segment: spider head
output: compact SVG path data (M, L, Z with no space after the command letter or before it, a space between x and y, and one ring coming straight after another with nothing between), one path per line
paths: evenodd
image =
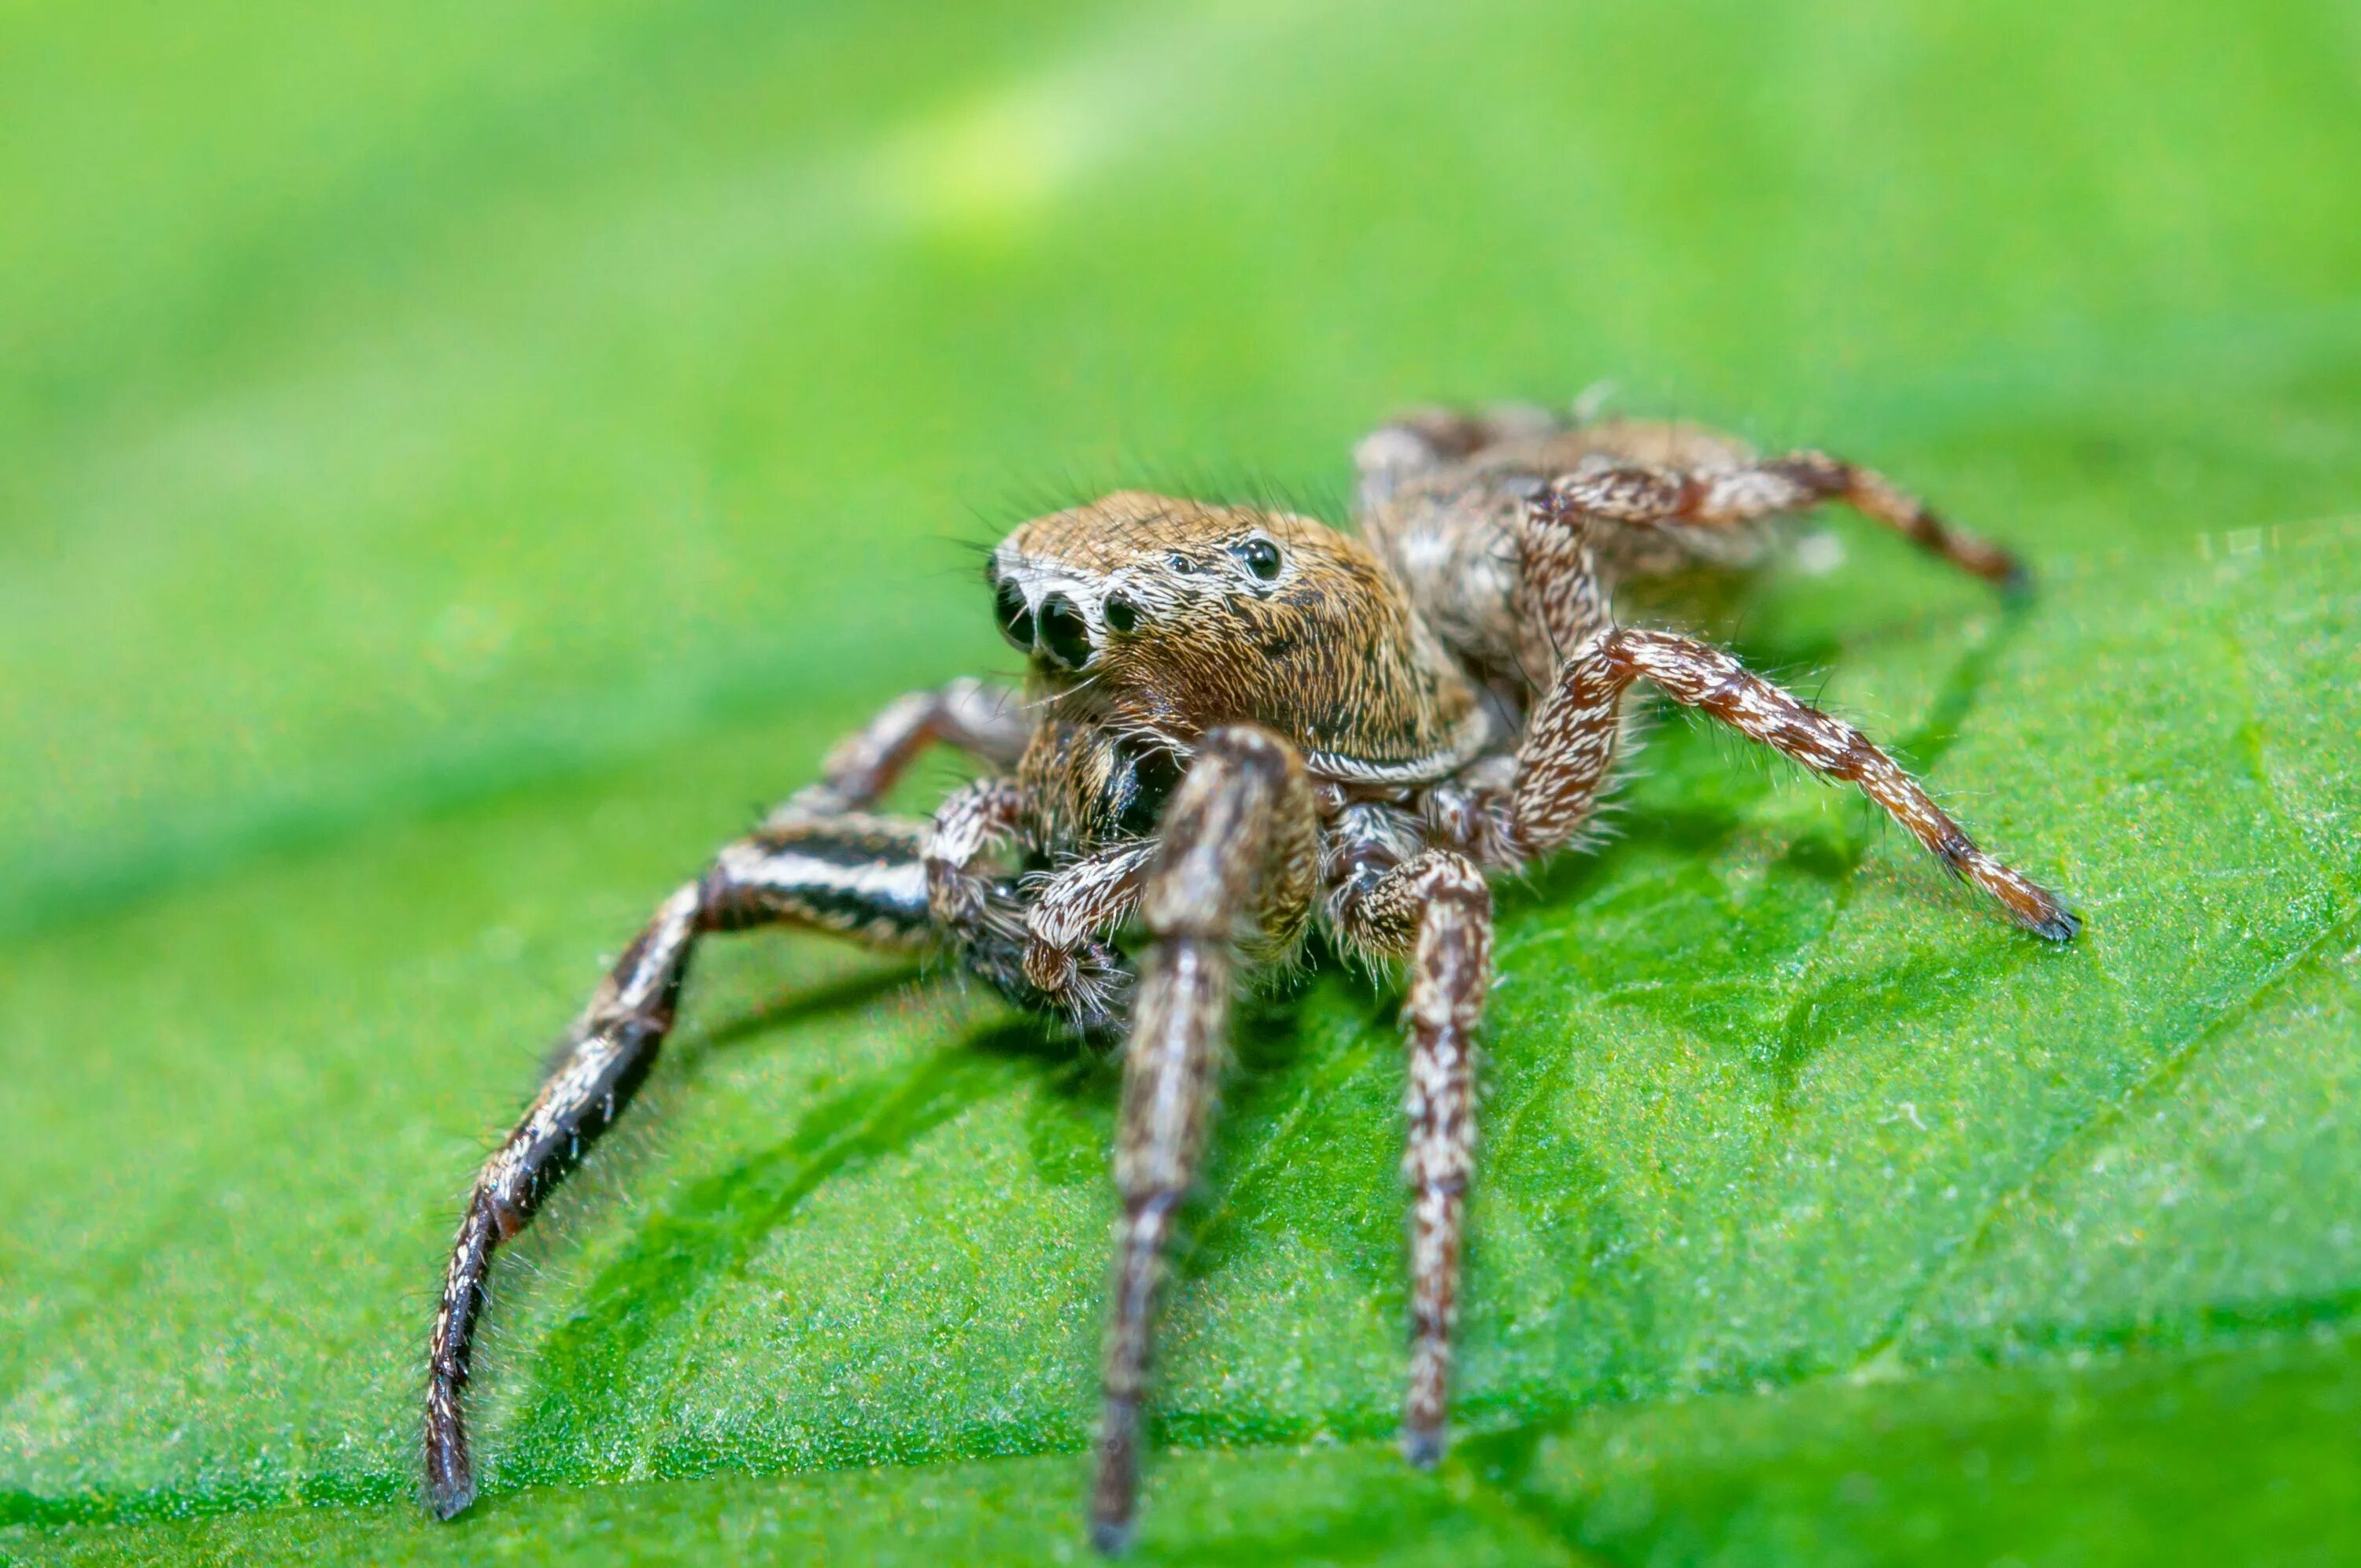
M1425 754L1437 731L1456 726L1474 701L1464 676L1416 615L1400 586L1359 541L1296 514L1123 492L1023 524L994 552L987 574L1003 634L1031 657L1037 685L1078 716L1158 733L1181 743L1214 725L1246 719L1271 726L1310 750L1367 755Z
M1311 575L1335 568L1336 547L1357 548L1317 523L1291 516L1206 505L1135 492L1124 492L1023 525L995 550L986 572L1002 631L1052 683L1071 682L1115 666L1134 666L1170 652L1176 638L1202 638L1209 623L1235 615L1238 602L1270 602Z

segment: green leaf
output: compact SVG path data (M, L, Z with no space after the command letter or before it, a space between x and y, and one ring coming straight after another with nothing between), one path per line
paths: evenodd
M1678 718L1660 722L1604 848L1503 889L1453 1460L1423 1477L1390 1455L1404 1342L1398 1053L1389 995L1333 966L1251 1005L1161 1339L1143 1560L2325 1562L2361 1522L2361 194L2350 16L2332 7L1627 8L866 7L833 14L609 3L585 10L0 17L0 88L27 136L0 153L10 346L0 386L0 1555L43 1561L1075 1559L1107 1231L1112 1069L955 981L806 937L751 936L704 953L678 1036L631 1116L502 1262L477 1390L485 1498L448 1528L414 1506L415 1411L431 1296L469 1172L610 954L664 891L898 689L1004 661L962 546L1031 510L1121 481L1284 497L1336 513L1355 434L1403 401L1568 393L1614 374L1626 401L1870 459L2033 558L2042 589L2015 609L1841 519L1837 568L1774 573L1722 625L1750 660L1891 739L1985 841L2079 902L2084 939L2053 951L1994 922L1861 805Z

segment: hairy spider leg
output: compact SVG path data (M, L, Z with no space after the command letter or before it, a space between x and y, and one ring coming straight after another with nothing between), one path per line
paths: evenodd
M1906 772L1852 726L1810 706L1750 671L1727 652L1685 636L1620 628L1599 635L1565 662L1552 693L1536 714L1519 754L1510 836L1536 856L1569 839L1590 817L1618 747L1620 701L1631 682L1643 676L1675 703L1703 711L1822 775L1853 783L1949 868L1998 901L2014 922L2054 942L2071 938L2081 924L2061 900L1977 846Z
M886 948L916 948L934 939L919 850L927 830L921 822L851 816L767 829L724 848L705 875L676 891L626 949L569 1033L538 1096L477 1178L454 1248L431 1338L424 1430L428 1501L437 1514L449 1519L473 1500L475 1485L461 1402L493 1250L523 1229L545 1198L623 1110L652 1066L673 1019L693 948L707 934L785 923L838 933Z
M823 764L819 781L796 792L766 817L765 826L865 809L881 798L918 754L930 745L942 742L1001 767L1013 767L1031 736L1032 723L1019 696L1007 688L962 677L939 688L910 693L894 701L861 729L836 746Z
M936 918L950 929L972 928L986 918L994 884L991 878L974 868L983 855L1007 839L1016 826L1022 805L1022 794L1014 779L996 775L973 780L949 794L936 809L923 853L929 905Z
M1309 912L1316 872L1314 807L1301 762L1290 745L1264 730L1237 726L1207 734L1168 807L1139 906L1151 943L1141 965L1126 1059L1114 1167L1120 1201L1103 1364L1103 1411L1090 1519L1093 1540L1102 1552L1120 1552L1128 1542L1137 1501L1140 1413L1163 1251L1195 1173L1210 1123L1226 1041L1239 927L1250 920L1268 942L1293 939Z
M1923 501L1877 473L1818 452L1806 451L1752 460L1733 466L1688 468L1597 456L1551 484L1544 505L1617 523L1668 529L1729 530L1837 500L1981 579L2015 589L2027 586L2027 569L2008 551L1946 521Z
M1589 515L1538 498L1525 506L1517 542L1523 592L1523 612L1541 630L1556 663L1613 624L1609 586L1598 564Z
M1401 1452L1411 1464L1429 1468L1443 1455L1466 1195L1472 1177L1475 1134L1475 1042L1492 973L1492 901L1482 872L1464 855L1430 850L1341 894L1334 903L1343 940L1365 952L1409 958L1408 988L1401 1014L1408 1055L1404 1178L1411 1193L1411 1357L1400 1437Z
M424 1425L426 1493L435 1513L449 1519L471 1502L476 1488L461 1403L493 1249L518 1233L587 1148L616 1119L647 1073L672 1023L691 949L702 935L766 924L792 924L839 933L886 948L918 948L949 934L970 969L1023 1003L1037 1001L1023 980L1016 916L991 915L1005 892L979 892L972 920L945 933L930 924L930 828L925 824L862 815L929 743L949 743L1005 766L1021 755L1031 726L1019 700L1005 689L966 679L901 697L829 754L820 778L774 810L757 834L725 848L704 877L675 893L629 948L568 1034L533 1106L479 1172L454 1248L432 1335Z

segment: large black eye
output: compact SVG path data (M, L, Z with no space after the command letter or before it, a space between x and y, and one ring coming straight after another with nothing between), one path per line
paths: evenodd
M1030 652L1034 643L1033 620L1022 592L1014 583L1003 583L997 590L995 605L998 620L1005 636L1020 650Z
M1079 670L1088 663L1093 652L1088 635L1087 624L1081 613L1063 594L1052 594L1041 603L1038 619L1040 646L1057 662L1070 669Z
M1137 610L1130 600L1119 594L1110 596L1103 602L1102 612L1107 625L1115 631L1126 633L1135 630L1138 622Z
M1234 549L1235 555L1254 576L1265 582L1272 581L1278 576L1281 565L1281 555L1277 546L1268 540L1257 538L1249 540Z

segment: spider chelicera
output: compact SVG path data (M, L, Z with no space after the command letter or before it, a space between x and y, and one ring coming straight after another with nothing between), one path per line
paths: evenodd
M2060 900L1979 848L1901 767L1862 735L1691 637L1617 624L1609 594L1620 584L1756 566L1773 550L1777 519L1836 499L1981 578L2015 587L2022 572L2005 552L1955 530L1878 475L1814 452L1762 459L1731 439L1684 424L1564 420L1519 405L1472 414L1421 410L1383 427L1357 448L1359 539L1297 515L1125 492L1023 524L993 552L986 574L1003 630L1030 661L1023 695L965 680L897 700L827 760L821 781L797 793L661 905L572 1027L536 1100L479 1172L456 1243L433 1332L424 1429L427 1502L448 1518L475 1495L461 1403L490 1258L627 1103L672 1025L691 950L704 936L775 923L823 929L886 948L939 949L1017 1003L1126 1039L1115 1177L1119 1197L1090 1530L1102 1550L1120 1550L1135 1519L1142 1400L1161 1257L1206 1139L1238 969L1285 959L1314 925L1343 952L1403 967L1411 1327L1400 1448L1418 1465L1441 1457L1474 1124L1474 1041L1491 973L1491 876L1580 843L1612 775L1634 680L1871 797L1929 851L2037 937L2065 942L2080 925ZM939 742L969 751L986 770L923 821L875 814L873 806L920 750Z

